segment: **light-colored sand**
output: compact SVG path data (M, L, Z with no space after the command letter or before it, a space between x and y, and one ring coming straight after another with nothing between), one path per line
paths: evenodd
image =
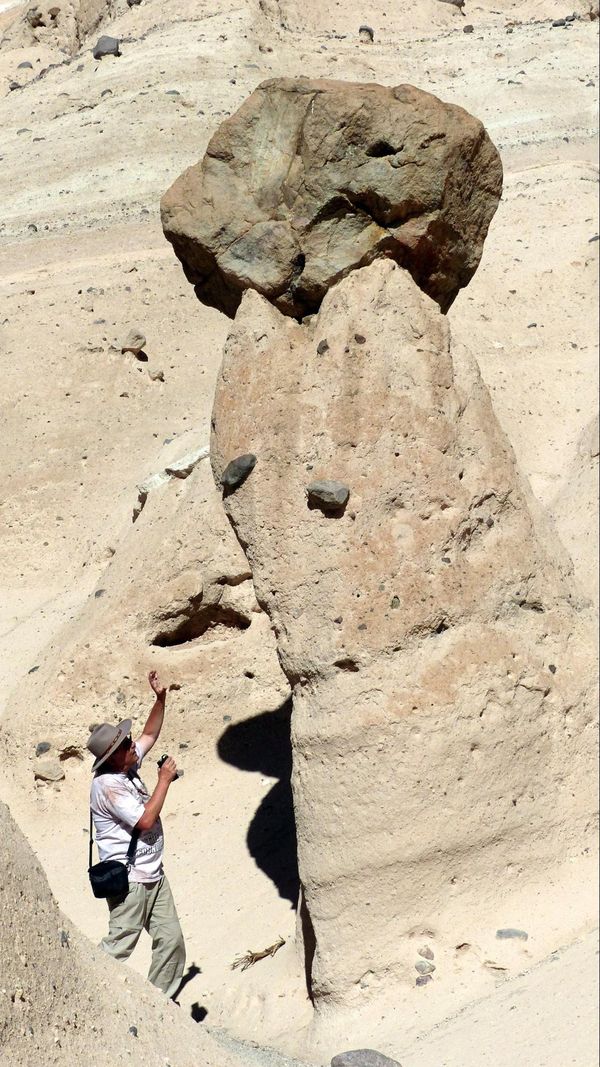
M125 667L129 633L114 631L83 654L72 629L98 587L114 588L116 570L134 549L131 519L139 482L156 469L166 439L207 443L213 388L229 322L197 302L159 228L158 198L185 166L200 159L212 130L265 76L301 74L418 85L469 109L483 120L504 157L505 193L488 238L481 267L450 313L452 328L472 340L496 410L537 497L556 517L585 589L596 544L589 532L597 484L597 458L578 447L595 410L597 392L595 291L598 253L596 145L597 23L579 20L563 30L548 21L566 13L556 2L514 4L500 15L483 6L468 8L466 19L436 0L394 16L385 5L280 5L269 23L254 4L148 0L101 27L124 38L122 58L94 62L88 49L71 61L43 45L0 51L3 211L0 223L0 351L3 452L0 480L3 534L0 544L0 707L10 728L11 748L0 791L35 848L62 909L95 941L104 931L104 908L90 897L86 880L87 764L70 759L62 786L34 788L31 738L52 740L59 727L45 698L71 656L105 686L94 715L113 719L122 686L129 704L149 706L144 673L156 664L171 682L196 675L193 712L178 693L164 731L164 751L175 747L187 774L173 789L166 816L168 867L188 941L189 959L202 969L182 994L183 1011L196 1002L208 1010L207 1021L302 1054L310 1009L293 947L295 913L245 847L248 824L277 779L259 770L241 770L219 758L216 748L230 714L233 723L277 707L271 648L257 629L186 649L136 648ZM347 1041L366 1037L407 1064L484 1064L478 1045L502 1046L502 1067L591 1066L589 989L593 981L589 950L577 947L494 993L498 973L516 976L551 951L554 908L570 908L574 941L594 924L593 876L583 856L562 896L524 902L525 916L537 915L540 942L501 961L509 970L493 973L476 961L478 1007L469 1007L458 978L426 989L414 1018L395 1010L355 1020L310 1053L318 1064ZM84 744L90 719L85 674L69 681L71 696L81 691L81 719L69 708L73 744ZM282 935L286 948L243 974L229 969L237 953L265 947ZM148 337L148 365L120 353L120 340L135 325ZM376 26L375 45L360 46L356 33L363 20ZM216 662L229 683L215 690L210 681ZM163 369L166 382L150 381L146 367ZM148 953L141 950L131 964L143 972ZM253 683L243 673L269 663ZM518 988L518 1007L509 1015L511 990ZM16 712L27 721L21 746ZM280 8L290 29L279 32ZM517 920L499 913L498 926ZM418 1041L436 1022L443 1028ZM26 58L34 70L16 68Z

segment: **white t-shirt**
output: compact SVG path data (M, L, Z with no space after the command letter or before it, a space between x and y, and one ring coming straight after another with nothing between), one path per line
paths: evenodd
M127 864L127 852L131 839L131 832L143 813L150 796L146 787L136 774L146 753L137 740L134 744L138 762L129 774L106 772L95 775L91 786L90 801L96 841L100 860L118 860ZM163 875L162 858L164 843L162 825L159 817L150 829L141 833L138 839L134 862L129 871L129 882L157 882Z

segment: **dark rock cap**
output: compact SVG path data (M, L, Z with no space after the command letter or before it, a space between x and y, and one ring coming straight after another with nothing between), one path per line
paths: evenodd
M300 319L317 311L327 291L349 273L379 258L390 258L409 271L416 283L446 311L477 269L487 231L502 191L502 165L497 151L481 123L463 109L409 85L390 86L303 78L266 80L214 133L203 160L181 175L161 199L162 226L200 300L234 318L244 291L253 288L286 314Z

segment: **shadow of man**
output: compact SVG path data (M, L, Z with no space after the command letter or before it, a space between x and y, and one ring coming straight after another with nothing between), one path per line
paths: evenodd
M291 784L292 756L290 730L292 703L290 697L281 707L228 726L217 742L217 751L222 760L242 770L260 773L280 779L262 800L249 825L246 839L248 850L258 866L272 880L281 897L290 900L292 907L296 907L299 894L299 883L296 834Z

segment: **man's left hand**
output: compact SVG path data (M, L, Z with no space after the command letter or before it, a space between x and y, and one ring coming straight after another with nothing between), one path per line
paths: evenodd
M166 687L161 684L156 670L149 671L148 680L150 685L157 697L164 698L166 694Z

